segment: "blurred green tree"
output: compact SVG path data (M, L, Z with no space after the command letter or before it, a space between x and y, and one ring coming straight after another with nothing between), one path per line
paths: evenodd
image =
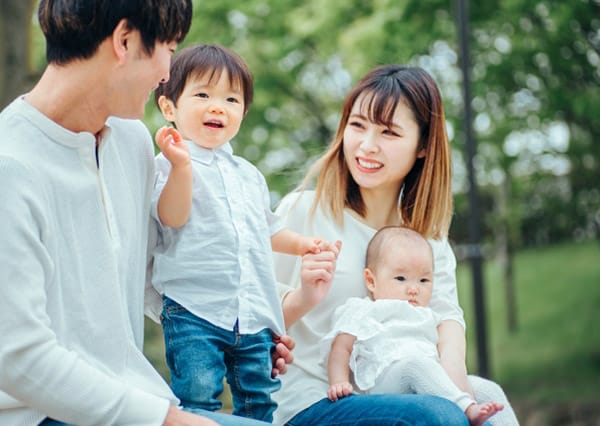
M17 96L29 89L37 77L32 68L32 16L34 8L37 3L36 0L1 0L0 5L0 110Z

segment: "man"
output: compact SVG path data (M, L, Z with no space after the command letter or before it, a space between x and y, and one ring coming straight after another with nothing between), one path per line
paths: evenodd
M189 30L192 14L191 0L85 0L41 0L38 15L46 39L48 66L36 86L26 95L17 99L0 114L0 235L0 312L0 424L195 425L215 425L212 420L180 410L168 386L142 355L144 294L150 199L154 174L152 142L147 130L138 119L152 90L168 79L171 54ZM221 424L245 424L245 419L205 412ZM280 357L276 365L282 372L292 357L283 344L278 346Z

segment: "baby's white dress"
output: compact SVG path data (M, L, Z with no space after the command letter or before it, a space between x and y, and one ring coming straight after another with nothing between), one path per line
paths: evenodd
M347 333L356 337L350 360L350 367L353 373L354 382L361 391L367 391L374 386L377 379L388 366L410 354L417 354L421 357L427 357L434 361L439 361L437 349L438 336L437 327L440 321L439 316L428 307L413 306L407 301L392 299L373 300L368 297L362 298L353 297L335 310L332 330L321 342L321 352L326 362L334 338L341 333Z

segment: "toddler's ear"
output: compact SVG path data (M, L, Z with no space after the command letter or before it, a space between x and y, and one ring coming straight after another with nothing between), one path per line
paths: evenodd
M175 105L171 100L167 98L163 95L161 95L158 100L158 105L164 118L170 122L174 122Z

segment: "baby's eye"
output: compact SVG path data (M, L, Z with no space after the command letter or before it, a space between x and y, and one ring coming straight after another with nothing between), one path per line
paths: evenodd
M203 92L201 92L194 95L197 97L204 98L208 98L208 94Z
M236 103L240 103L238 98L233 97L229 97L228 99L227 97L227 102Z
M407 279L403 276L398 276L394 277L395 280L400 281L402 282L406 280Z
M430 282L430 279L426 278L421 278L420 280L420 284L421 283L425 284Z

